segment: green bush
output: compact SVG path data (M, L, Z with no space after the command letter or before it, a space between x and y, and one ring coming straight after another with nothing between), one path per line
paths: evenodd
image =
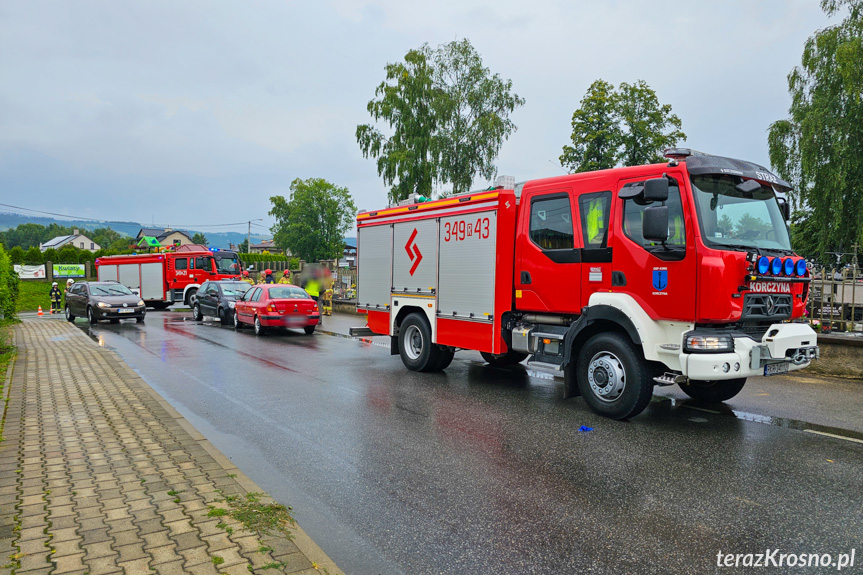
M38 265L44 263L43 255L39 248L35 247L31 247L25 252L24 257L24 264L31 265Z
M6 320L14 318L19 285L17 273L14 270L11 260L5 251L0 245L0 315Z

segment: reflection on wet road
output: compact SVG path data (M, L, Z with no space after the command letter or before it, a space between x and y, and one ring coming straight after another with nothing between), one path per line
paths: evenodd
M790 553L844 553L855 547L863 555L861 531L863 444L695 409L679 401L658 398L643 414L629 422L610 421L592 414L580 399L561 400L560 381L515 370L496 369L481 363L477 354L460 354L444 374L409 373L383 346L319 334L307 336L300 331L262 337L174 313L149 313L146 324L76 325L117 352L224 453L273 496L294 508L300 524L343 569L352 574L401 573L517 574L536 573L715 573L717 553L746 553L778 548Z

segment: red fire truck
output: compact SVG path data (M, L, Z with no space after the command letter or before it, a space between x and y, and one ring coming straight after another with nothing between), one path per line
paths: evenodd
M354 334L390 335L392 355L399 354L406 368L420 372L445 369L458 349L477 350L492 365L511 365L527 359L527 366L562 373L565 397L581 395L594 411L619 420L638 414L648 405L654 385L678 385L692 398L721 402L738 394L749 376L779 374L805 367L819 355L815 333L808 325L792 321L803 315L811 281L804 261L792 251L787 223L789 185L758 164L681 149L667 150L668 163L606 170L529 181L422 203L414 203L358 214L358 311L367 314L367 327L352 330Z
M147 254L119 255L98 258L95 262L99 281L112 280L118 281L140 295L147 305L156 309L164 309L176 302L183 302L189 305L198 288L204 281L239 278L241 271L241 265L235 252L226 250L210 250L202 248L195 250Z

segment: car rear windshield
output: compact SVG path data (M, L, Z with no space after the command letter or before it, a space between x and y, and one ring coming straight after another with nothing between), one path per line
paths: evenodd
M102 296L112 296L133 295L133 293L125 286L121 284L111 284L95 285L91 284L90 289L91 295Z
M283 287L273 287L269 289L269 297L272 299L307 299L310 297L302 288L291 286L285 286Z

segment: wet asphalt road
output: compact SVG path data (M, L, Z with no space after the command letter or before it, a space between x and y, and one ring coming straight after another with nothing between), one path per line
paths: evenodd
M863 444L699 410L680 402L658 397L643 414L626 423L595 417L580 399L560 400L561 381L524 371L490 368L474 353L460 353L445 374L414 374L383 346L322 334L307 336L300 331L262 337L209 322L193 322L189 313L153 313L142 326L131 322L77 326L117 352L229 458L281 502L292 506L300 525L349 574L704 573L746 571L717 567L717 553L755 553L777 548L788 553L846 553L856 548L858 571L863 560ZM794 570L794 572L828 572L832 569Z

